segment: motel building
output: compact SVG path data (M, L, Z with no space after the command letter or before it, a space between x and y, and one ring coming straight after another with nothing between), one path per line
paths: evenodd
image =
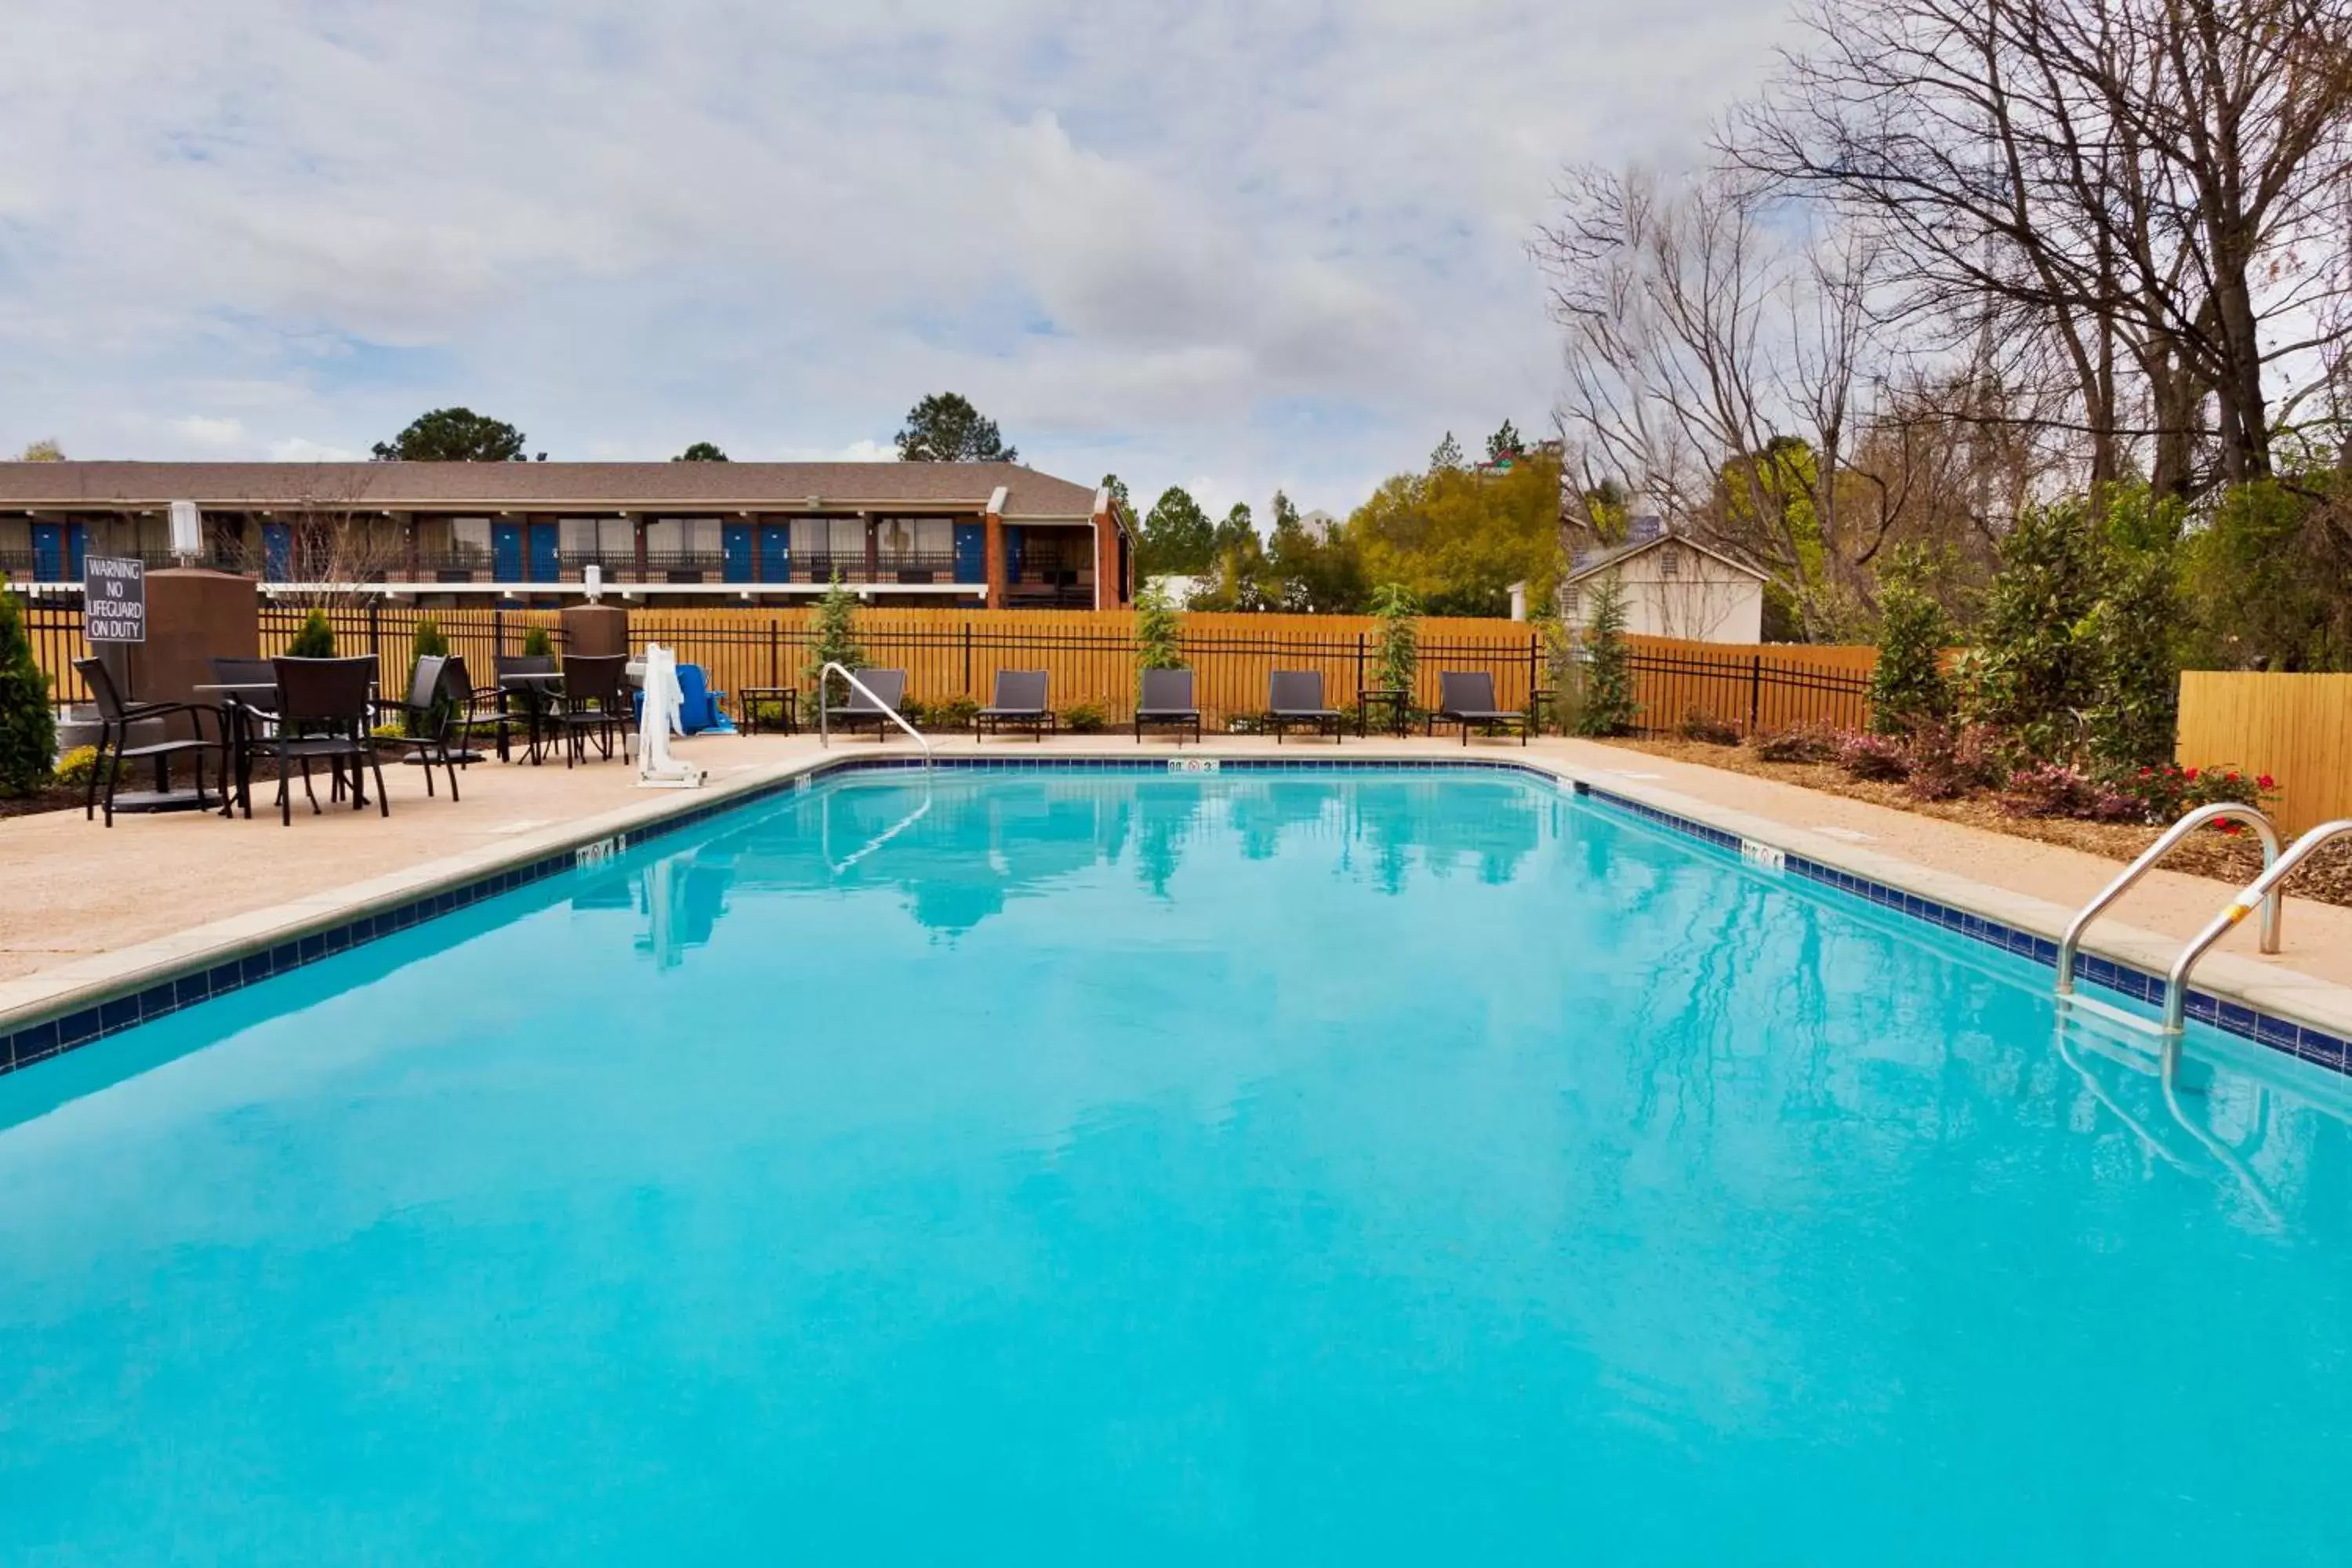
M193 501L203 515L203 565L259 577L267 594L366 593L434 607L577 602L599 581L604 597L665 606L806 603L838 578L877 606L1113 610L1132 600L1133 528L1109 493L1004 463L512 462L196 463L0 462L0 574L16 591L78 597L87 555L139 556L156 568L178 563L168 548L171 503Z

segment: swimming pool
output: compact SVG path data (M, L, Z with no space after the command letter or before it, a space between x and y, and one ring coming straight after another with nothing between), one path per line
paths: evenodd
M2336 1447L2352 1436L2346 1344L2352 1134L2297 1093L2221 1070L2183 1126L2146 1078L2055 1037L2048 972L1510 773L1314 771L856 774L756 804L0 1079L0 1562L1520 1562L2341 1563Z

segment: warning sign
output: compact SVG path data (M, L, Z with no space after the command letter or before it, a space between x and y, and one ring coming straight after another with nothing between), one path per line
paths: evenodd
M85 634L89 642L142 643L146 640L144 563L141 559L92 556L85 557Z

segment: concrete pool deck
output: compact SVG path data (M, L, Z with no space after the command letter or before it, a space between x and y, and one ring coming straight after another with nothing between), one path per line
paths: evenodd
M679 743L678 753L712 770L703 791L637 790L632 770L617 761L578 768L486 763L461 772L462 800L426 797L417 768L389 769L393 816L298 806L290 829L257 804L252 821L191 813L120 817L111 831L73 811L0 820L0 1030L79 997L121 990L219 952L614 832L812 767L823 758L914 754L907 742L840 741L826 752L813 737L705 737ZM1518 761L2054 938L2069 914L2116 874L2117 864L2079 851L1603 744L1547 738L1532 744L1349 739L1337 752L1346 760ZM2352 909L2289 900L2281 955L2257 955L2251 921L2227 937L2199 972L2200 984L2345 1033L2352 1019ZM2230 884L2159 870L2126 896L2085 947L2160 973L2165 958L2229 900ZM1105 736L1051 741L939 739L940 755L1284 758L1310 763L1334 753L1328 742L1213 736L1203 748Z

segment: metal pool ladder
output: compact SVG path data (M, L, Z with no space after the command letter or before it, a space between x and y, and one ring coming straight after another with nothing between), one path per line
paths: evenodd
M2063 998L2074 994L2074 973L2081 940L2092 921L2193 831L2210 823L2231 818L2252 826L2263 844L2265 873L2280 860L2280 846L2276 829L2265 814L2252 806L2231 802L2203 806L2186 814L2076 914L2061 940L2056 961L2056 993ZM2264 900L2260 951L2274 954L2280 950L2280 900L2273 890Z
M2168 1051L2177 1050L2177 1038L2184 1030L2188 975L2205 952L2260 904L2265 908L2263 952L2277 952L2275 909L2283 882L2299 865L2333 838L2352 834L2352 817L2324 823L2307 831L2282 854L2269 854L2265 870L2241 892L2179 953L2168 975L2163 1026Z
M819 709L821 744L829 746L828 705L824 700L824 679L827 674L838 674L853 688L861 692L895 723L915 740L923 752L927 771L933 766L932 744L903 715L881 699L849 669L837 661L826 661L818 673L817 704Z

